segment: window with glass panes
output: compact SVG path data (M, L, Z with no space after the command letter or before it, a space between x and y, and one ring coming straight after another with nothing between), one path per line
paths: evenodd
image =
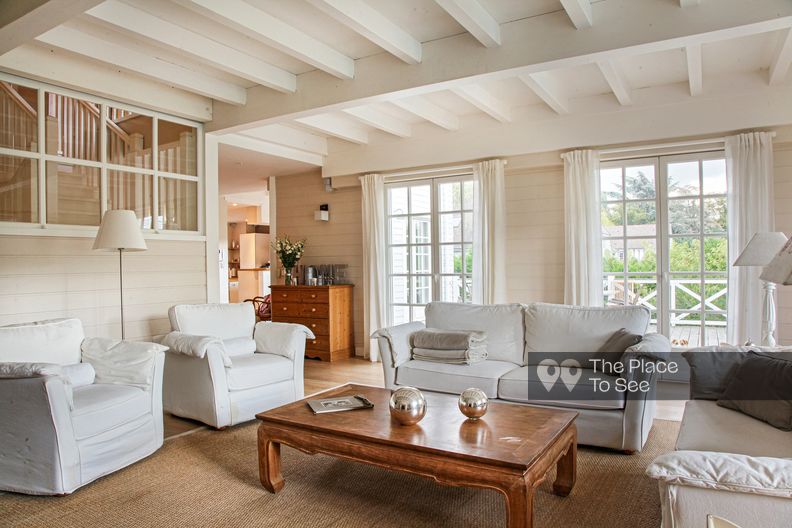
M400 324L412 321L424 321L424 306L431 301L471 302L473 283L473 176L466 175L386 184L387 218L389 324Z
M0 180L11 183L0 188L0 221L19 225L89 226L98 226L103 212L110 209L127 209L136 212L142 230L200 232L199 219L200 215L198 150L199 124L144 109L140 109L0 73Z
M716 344L726 340L728 259L727 185L724 154L718 151L602 163L600 168L604 304L609 305L642 305L651 311L651 330L666 334L676 348L686 348Z

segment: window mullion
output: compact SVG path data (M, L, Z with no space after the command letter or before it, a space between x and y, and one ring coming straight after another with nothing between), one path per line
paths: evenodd
M46 166L44 158L44 154L46 150L46 133L45 129L46 123L45 93L43 89L38 89L37 94L38 113L37 116L38 129L37 133L38 149L38 199L39 203L38 216L39 223L42 225L46 224Z
M107 128L106 123L108 115L108 106L103 103L100 106L100 192L100 218L102 218L107 209L108 201L108 182L107 155Z

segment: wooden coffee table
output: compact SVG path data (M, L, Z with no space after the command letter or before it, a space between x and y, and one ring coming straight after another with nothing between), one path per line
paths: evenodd
M534 490L546 477L550 469L557 464L557 476L552 488L555 494L565 496L572 490L576 476L576 429L574 421L578 413L497 402L491 402L487 414L477 422L467 421L457 408L457 396L424 392L428 406L426 417L416 426L402 426L391 419L388 406L390 390L350 384L315 395L311 399L357 394L363 394L375 404L372 409L314 415L303 400L258 414L257 418L261 421L258 431L259 469L261 483L269 492L278 493L284 485L281 469L280 445L284 444L310 454L321 453L427 477L447 485L491 488L505 494L508 528L527 528L532 526Z

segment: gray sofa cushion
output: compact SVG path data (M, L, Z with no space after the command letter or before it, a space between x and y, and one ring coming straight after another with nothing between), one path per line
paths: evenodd
M434 302L428 304L425 311L427 327L448 330L482 331L487 334L487 345L488 359L498 361L507 361L519 365L523 364L523 314L522 306L518 304L484 305L476 305L456 303Z
M765 457L792 458L792 432L785 432L739 412L720 407L714 401L700 400L687 401L676 445L676 450L711 451Z
M515 368L516 364L500 361L488 360L470 365L462 365L446 364L416 360L411 360L398 367L396 377L396 384L410 386L425 390L455 394L459 394L467 388L475 387L481 389L491 398L496 398L498 394L498 382L500 377Z
M539 363L531 358L531 352L571 352L590 353L590 358L599 357L597 352L615 332L623 328L630 332L643 336L646 332L650 318L649 310L641 306L608 307L604 308L573 306L539 303L533 303L525 308L525 362L529 365ZM575 356L581 363L587 359Z
M589 369L580 369L581 375L571 392L559 378L548 392L538 376L536 366L525 366L511 371L500 379L498 393L500 399L516 402L569 408L601 410L608 409L625 409L625 397L623 392L619 393L614 390L617 377L597 373ZM610 382L611 391L605 395L594 391L594 377ZM559 371L567 375L571 374L569 369L565 367L557 367Z
M748 347L712 346L714 347L703 347L684 352L682 356L690 366L691 371L690 386L690 399L716 400L720 398L733 374L747 356Z

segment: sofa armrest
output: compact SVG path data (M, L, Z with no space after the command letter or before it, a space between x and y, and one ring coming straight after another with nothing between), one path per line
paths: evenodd
M395 384L396 370L399 366L411 359L412 353L412 349L411 338L414 333L425 328L424 323L418 322L413 322L377 330L370 337L378 339L380 353L380 357L383 367L386 387L393 388Z
M716 490L763 495L786 498L792 498L792 460L768 457L756 457L729 453L694 451L677 451L662 455L654 460L645 472L651 478L673 484Z
M154 389L157 360L163 356L167 347L162 345L148 342L121 341L107 338L86 338L81 345L82 355L82 360L92 365L96 373L96 383L107 383L136 386L148 391Z
M162 345L166 347L172 352L201 359L206 357L208 350L213 349L217 350L219 355L222 359L224 367L230 367L232 364L230 358L227 353L223 342L220 338L213 336L201 336L188 334L176 331L172 331L163 338Z
M256 352L276 354L292 359L304 356L306 339L315 339L315 334L305 326L300 324L272 322L263 321L256 324L254 331L254 338L256 345Z
M13 379L44 378L58 378L63 386L64 398L67 403L70 410L74 408L73 401L73 388L68 377L64 373L61 365L46 363L10 362L0 363L0 380ZM57 392L60 389L52 389Z

